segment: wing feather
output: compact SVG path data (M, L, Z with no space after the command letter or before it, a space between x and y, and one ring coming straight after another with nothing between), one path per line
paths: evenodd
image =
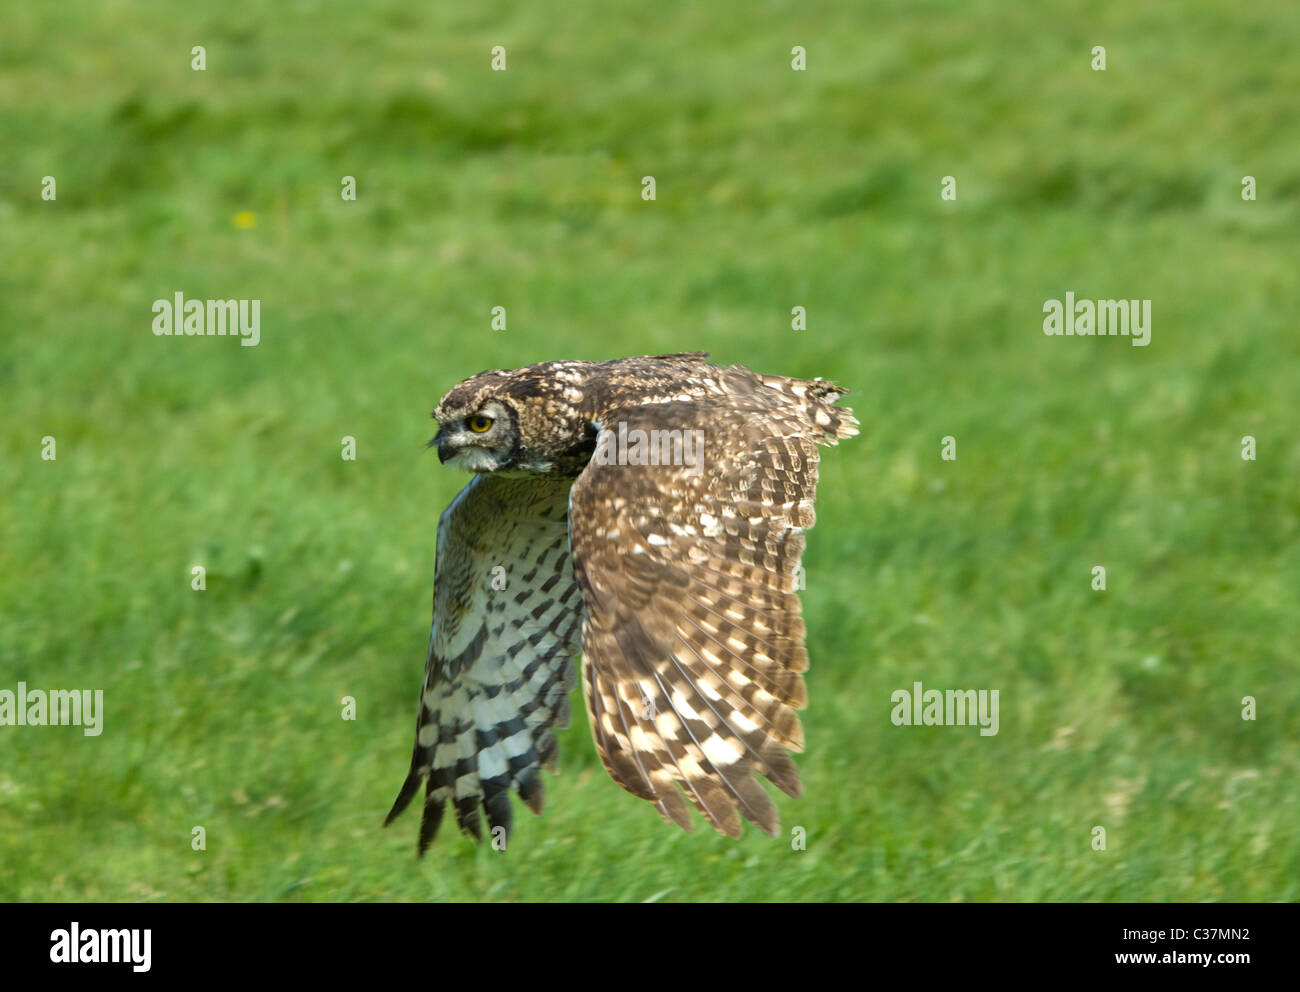
M507 836L513 823L509 795L513 789L536 814L544 807L544 793L538 769L554 770L557 747L554 730L569 725L569 693L576 681L574 658L579 653L583 604L574 579L568 545L567 514L569 480L540 477L514 478L477 475L446 509L439 521L432 628L417 718L416 739L409 773L385 822L390 823L410 804L423 780L426 790L418 847L422 855L436 835L448 799L452 802L460 830L481 839L483 811L491 829L504 828Z
M819 447L858 432L850 410L833 405L843 390L828 383L781 379L734 368L721 371L719 392L688 399L611 409L600 418L596 451L613 450L614 432L625 438L652 431L704 431L703 464L621 464L597 456L578 477L570 497L570 526L575 574L588 604L583 636L588 709L598 749L611 776L630 792L655 802L663 818L690 828L682 793L720 833L739 836L742 816L770 835L779 828L775 805L753 776L756 770L789 795L802 791L787 750L801 751L805 740L795 711L806 705L804 627L795 590L806 528L812 527Z

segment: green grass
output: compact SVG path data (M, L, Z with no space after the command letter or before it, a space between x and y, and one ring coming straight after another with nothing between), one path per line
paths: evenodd
M599 2L566 4L563 17L532 4L295 3L269 18L258 3L79 3L0 14L0 686L103 688L105 732L0 727L0 899L15 900L1300 900L1300 682L1296 677L1300 567L1300 348L1296 338L1300 17L1291 4L1055 2L1021 15L991 3L663 3L632 17ZM777 798L785 828L806 828L807 851L749 830L741 840L678 831L608 780L591 743L579 697L541 820L519 807L509 852L474 847L448 825L424 861L414 860L416 813L379 829L405 773L428 628L436 517L465 480L422 451L441 392L481 368L696 349L767 372L832 378L850 387L863 435L827 453L806 560L810 668L802 799ZM1043 336L1041 305L1065 294L1153 299L1153 343ZM262 299L262 342L153 337L150 305L174 294ZM913 684L1001 691L1000 733L892 726L890 693ZM508 72L487 71L494 44L508 47ZM792 46L808 48L808 72L790 71ZM793 305L807 306L809 330L789 330ZM188 68L194 44L207 45L207 72ZM358 177L358 201L339 199L342 176ZM508 331L489 329L492 306L508 307ZM1257 177L1259 200L1240 200L1241 176ZM1093 565L1108 567L1108 591L1090 590ZM942 436L958 438L957 461L939 460ZM942 176L957 177L958 200L939 200ZM1244 434L1258 438L1258 461L1239 458ZM1088 69L1095 44L1107 46L1107 71ZM190 590L192 565L207 567L207 591ZM342 436L357 438L358 461L340 460ZM641 176L656 176L658 200L640 199ZM57 177L57 201L40 200L43 175ZM190 850L192 826L207 828L207 851ZM40 460L43 436L57 438L57 461ZM358 700L354 723L339 718L343 695ZM1258 720L1239 717L1245 695L1258 699Z

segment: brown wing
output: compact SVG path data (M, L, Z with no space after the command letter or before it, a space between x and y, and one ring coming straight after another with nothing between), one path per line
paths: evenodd
M570 531L575 573L588 605L583 637L588 713L600 754L610 775L631 793L654 802L663 817L689 830L692 822L678 786L718 832L739 836L741 814L770 835L779 827L775 807L752 774L755 768L790 796L802 788L786 749L802 751L803 736L795 711L807 702L802 676L808 664L795 574L804 546L803 531L812 525L819 445L858 433L850 411L831 405L842 390L824 383L766 377L734 369L725 371L731 394L612 411L601 418L596 456L575 482L570 499ZM701 464L608 464L620 449L631 463L639 429L648 433L652 458L656 447L650 431L704 432ZM679 461L687 461L689 448L683 433ZM658 435L658 461L664 462L664 435ZM678 450L670 433L668 451Z

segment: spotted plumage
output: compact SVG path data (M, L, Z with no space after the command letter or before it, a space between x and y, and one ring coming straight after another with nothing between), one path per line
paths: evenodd
M439 460L476 474L439 519L432 628L410 771L386 823L392 821L426 783L419 850L432 842L450 800L461 830L480 838L483 809L495 838L504 839L511 825L510 791L540 814L544 797L539 768L555 769L556 729L568 726L576 657L581 654L589 722L605 768L624 789L653 803L663 819L691 829L688 801L720 832L738 837L742 818L775 835L778 815L755 770L792 797L802 788L789 753L805 743L795 711L806 705L804 627L795 590L805 530L813 525L819 447L858 433L850 410L835 405L842 387L711 365L703 352L594 362L562 361L476 375L449 391L435 411Z

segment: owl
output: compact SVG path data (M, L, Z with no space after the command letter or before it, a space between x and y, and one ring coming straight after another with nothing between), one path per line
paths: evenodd
M437 533L432 624L409 773L384 824L391 823L426 785L418 845L421 856L434 839L450 800L461 831L479 839L484 812L494 840L509 836L512 790L536 814L543 808L542 768L556 771L557 730L568 726L576 659L581 656L589 725L606 772L624 789L652 803L665 820L691 830L688 802L721 834L740 836L742 818L775 836L778 814L755 771L792 797L802 788L789 752L804 749L797 711L806 705L804 627L796 591L805 530L813 525L819 446L858 434L856 419L835 401L847 390L830 383L759 374L741 366L715 367L703 352L590 362L556 361L474 375L449 391L433 413L440 427L432 442L442 463L474 474L441 516Z

